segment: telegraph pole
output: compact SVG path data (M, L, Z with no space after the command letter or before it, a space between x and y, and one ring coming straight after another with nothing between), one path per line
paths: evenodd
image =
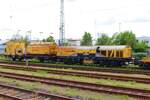
M119 34L121 31L121 24L123 23L119 22Z
M59 39L60 37L59 44L62 45L63 45L65 38L65 28L64 15L64 0L60 0L60 26L59 30L60 34Z

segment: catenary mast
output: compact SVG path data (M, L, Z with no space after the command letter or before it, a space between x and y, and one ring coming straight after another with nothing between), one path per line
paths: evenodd
M65 28L64 15L64 0L60 0L60 26L59 30L60 34L59 38L60 38L59 43L60 45L64 45L63 44L65 40Z

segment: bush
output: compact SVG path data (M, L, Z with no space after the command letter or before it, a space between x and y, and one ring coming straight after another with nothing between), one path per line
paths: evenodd
M142 59L142 58L147 56L147 53L145 52L136 52L138 53L133 53L133 57L138 60Z

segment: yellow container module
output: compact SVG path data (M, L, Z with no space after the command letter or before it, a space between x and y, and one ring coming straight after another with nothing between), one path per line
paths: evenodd
M91 47L83 46L60 46L57 51L57 56L71 56L81 54L83 55L94 54L96 53L96 49Z
M61 57L66 56L71 56L76 54L75 48L70 46L60 46L59 48L58 46L57 52L57 56L63 56Z
M76 49L76 53L79 54L87 55L92 54L96 54L96 47L92 46L77 46Z
M56 55L57 51L57 45L53 43L44 42L41 42L37 43L30 43L27 47L27 51L26 49L27 54L34 55Z

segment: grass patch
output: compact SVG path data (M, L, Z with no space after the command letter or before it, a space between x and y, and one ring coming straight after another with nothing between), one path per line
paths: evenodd
M129 97L125 95L124 95L108 94L95 92L84 90L77 89L73 88L70 88L66 87L68 88L52 85L47 85L36 82L29 82L23 81L7 78L0 77L0 81L3 82L10 84L13 84L23 88L31 90L36 89L40 90L43 89L50 92L51 93L59 94L62 95L69 96L77 98L84 100L136 100L133 98Z
M7 59L4 55L0 55L0 60L7 60Z

